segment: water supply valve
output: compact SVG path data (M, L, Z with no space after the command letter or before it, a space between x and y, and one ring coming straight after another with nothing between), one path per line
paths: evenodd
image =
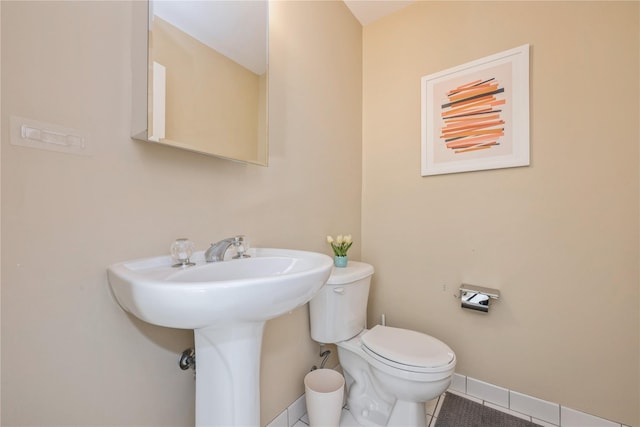
M185 370L191 369L195 370L196 364L195 349L191 348L187 348L189 349L184 350L179 360L179 365L180 369Z

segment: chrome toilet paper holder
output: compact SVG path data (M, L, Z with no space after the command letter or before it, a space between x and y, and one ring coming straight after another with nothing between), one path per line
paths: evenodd
M459 289L459 296L461 300L461 307L488 313L490 301L491 299L498 300L500 297L500 291L496 289L466 284L462 284Z

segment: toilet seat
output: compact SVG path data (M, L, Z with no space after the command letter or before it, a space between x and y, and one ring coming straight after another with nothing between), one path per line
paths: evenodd
M455 362L455 354L448 346L438 339L425 334L410 330L377 325L361 336L362 350L376 360L388 366L405 371L420 373L435 373L451 369L451 364Z

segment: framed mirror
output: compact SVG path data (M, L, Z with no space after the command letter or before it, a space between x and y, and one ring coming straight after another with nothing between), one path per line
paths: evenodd
M150 0L146 2L134 2L133 52L134 78L134 99L133 138L238 161L267 166L268 160L267 122L268 114L268 0L235 1L231 0Z

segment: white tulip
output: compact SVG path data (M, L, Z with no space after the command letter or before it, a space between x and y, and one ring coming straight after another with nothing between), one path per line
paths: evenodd
M327 242L331 244L332 242L333 244L333 238L329 235L327 235Z

